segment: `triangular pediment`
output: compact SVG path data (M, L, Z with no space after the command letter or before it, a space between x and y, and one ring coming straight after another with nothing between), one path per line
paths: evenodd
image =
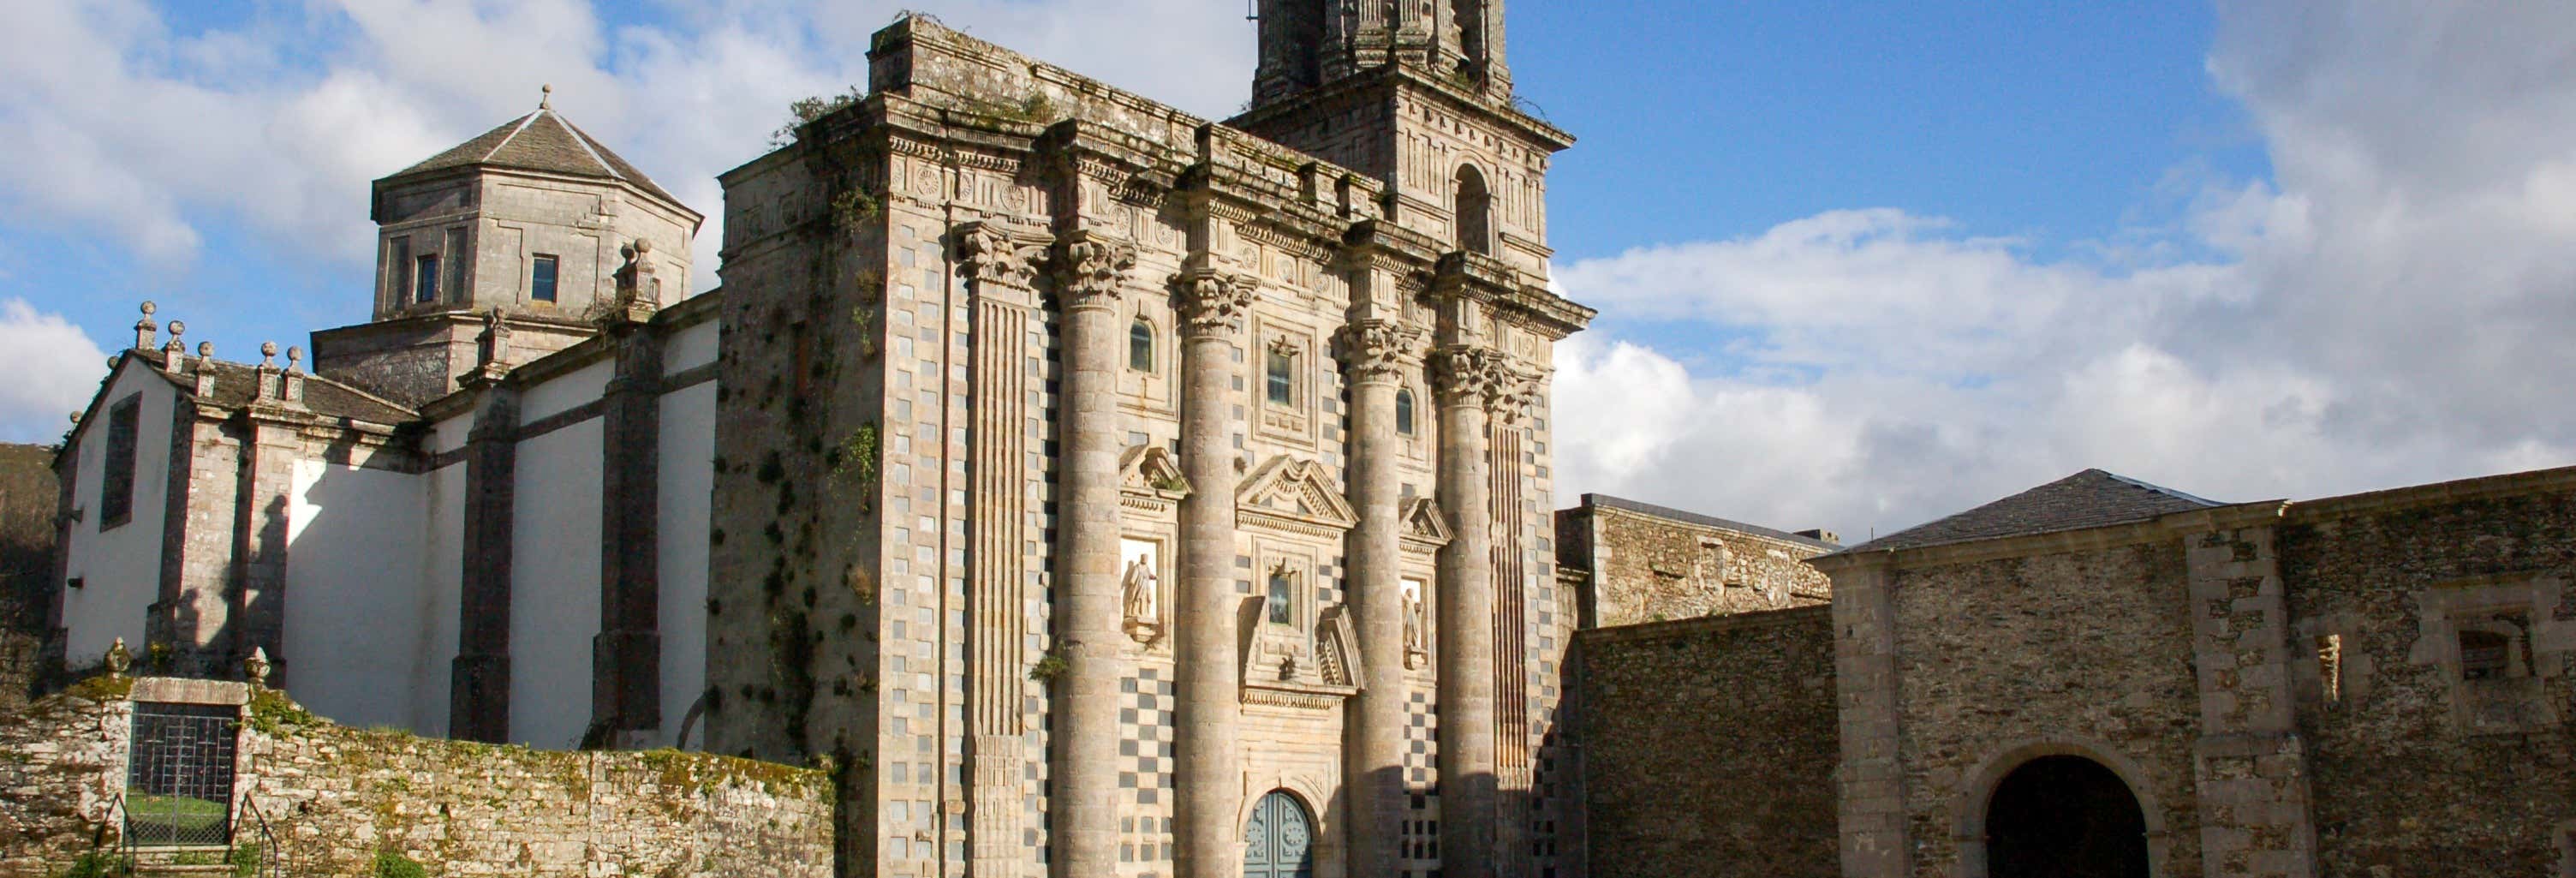
M1337 533L1356 525L1356 515L1342 495L1329 470L1319 463L1282 457L1273 458L1244 481L1238 492L1238 518L1246 524L1258 524L1310 532L1320 527Z
M1190 485L1178 465L1176 455L1167 448L1159 445L1143 445L1130 448L1120 457L1121 489L1128 492L1176 498L1190 493Z
M1404 539L1436 546L1446 544L1451 538L1451 531L1445 520L1445 514L1431 498L1415 497L1402 500L1401 534Z

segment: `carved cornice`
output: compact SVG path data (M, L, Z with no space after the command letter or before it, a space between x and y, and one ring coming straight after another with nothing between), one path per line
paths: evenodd
M1060 237L1055 243L1051 269L1057 284L1057 292L1067 309L1113 306L1123 295L1137 258L1134 245L1088 230L1076 230Z
M1033 236L993 221L977 220L959 224L951 233L950 240L957 261L967 269L970 279L980 286L988 283L1020 288L1030 287L1040 259L1046 252L1047 246Z
M1424 330L1395 320L1371 319L1348 323L1339 334L1339 353L1354 382L1377 380L1399 380L1407 370L1421 362L1423 341L1427 334Z
M1250 310L1257 283L1257 278L1202 265L1187 269L1175 275L1171 282L1187 335L1230 334L1239 330Z

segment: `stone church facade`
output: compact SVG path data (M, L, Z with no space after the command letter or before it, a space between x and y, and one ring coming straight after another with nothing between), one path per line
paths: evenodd
M1570 138L1512 103L1498 3L1348 4L1265 2L1257 101L1232 123L1204 121L911 16L873 37L868 93L799 127L794 142L726 174L722 288L685 298L697 214L545 104L375 185L381 259L369 323L315 333L310 372L299 348L225 361L150 308L63 448L62 588L48 611L75 658L130 640L153 672L227 676L254 652L314 711L348 722L546 748L676 746L837 768L844 872L898 875L1578 875L1571 756L1555 727L1576 607L1554 571L1548 383L1552 346L1593 314L1547 291L1544 177Z

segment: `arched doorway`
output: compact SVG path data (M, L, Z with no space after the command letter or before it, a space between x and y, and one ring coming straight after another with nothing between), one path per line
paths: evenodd
M2043 756L2018 766L1998 783L1988 803L1986 819L1988 878L2146 878L2150 871L2144 814L2136 798L2116 772L2080 756Z
M1300 802L1282 789L1264 795L1256 805L1245 833L1245 878L1311 878L1314 867L1313 843L1315 835L1310 815Z

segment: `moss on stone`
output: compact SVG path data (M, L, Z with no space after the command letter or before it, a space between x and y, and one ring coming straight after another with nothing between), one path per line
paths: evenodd
M116 674L101 674L77 682L66 688L64 695L99 702L127 700L130 696L135 677Z

